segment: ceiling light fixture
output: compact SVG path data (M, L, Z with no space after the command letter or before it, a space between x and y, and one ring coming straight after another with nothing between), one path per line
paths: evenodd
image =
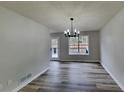
M65 38L66 37L79 37L80 33L80 31L75 28L74 30L73 23L74 18L70 18L71 22L71 29L70 30L68 29L64 31Z

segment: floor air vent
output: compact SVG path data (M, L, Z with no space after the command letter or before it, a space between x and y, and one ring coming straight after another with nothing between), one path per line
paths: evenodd
M30 72L29 74L28 74L20 79L20 83L22 83L30 78L32 75Z

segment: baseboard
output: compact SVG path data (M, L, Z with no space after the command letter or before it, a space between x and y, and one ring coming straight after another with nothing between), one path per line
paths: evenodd
M12 92L16 92L23 88L24 87L32 81L44 73L49 69L49 67L47 68L39 73L39 74L36 75L25 82L17 87L18 88L13 89Z
M94 63L99 62L101 61L99 60L60 60L60 62L83 62L81 63L86 62L91 62L89 63L93 62L92 63L96 62Z
M50 61L61 61L58 59L50 59Z
M101 64L103 67L109 74L118 85L122 90L123 92L124 90L124 86L122 86L122 85L117 79L106 66L102 63Z

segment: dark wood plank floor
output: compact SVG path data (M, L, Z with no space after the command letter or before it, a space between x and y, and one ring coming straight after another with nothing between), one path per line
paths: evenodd
M19 91L24 92L102 92L118 92L122 91L115 82L110 76L104 69L100 64L96 63L86 63L68 62L56 62L52 61L50 65L50 69L45 73L34 80L25 87Z

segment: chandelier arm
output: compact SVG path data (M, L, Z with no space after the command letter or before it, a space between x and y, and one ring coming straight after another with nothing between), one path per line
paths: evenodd
M68 28L64 33L66 38L67 37L79 37L80 32L75 29L74 30L73 23L74 18L70 18L71 23L70 32Z

